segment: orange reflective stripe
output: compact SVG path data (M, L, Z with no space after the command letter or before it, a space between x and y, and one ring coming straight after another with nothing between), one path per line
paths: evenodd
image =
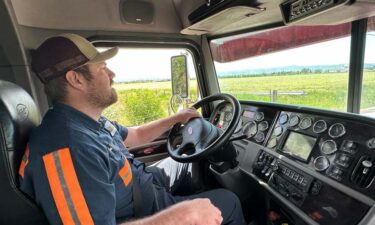
M132 173L130 165L127 159L125 159L124 165L120 170L118 174L119 174L119 175L122 179L126 187L127 186L128 186L132 179Z
M63 224L69 224L94 225L93 221L78 181L70 153L69 147L45 155L43 158L46 169L49 182L53 196L56 205Z
M44 156L43 157L44 165L46 170L47 176L55 203L59 214L63 224L74 224L74 222L68 207L67 202L65 199L64 193L62 188L60 184L58 172L56 168L54 157L51 153Z
M71 195L72 199L80 221L81 221L81 224L86 225L94 224L92 218L85 200L75 172L74 166L71 157L70 152L68 148L64 148L66 149L59 150L58 153L59 157L60 157L62 169L64 173L64 176L66 180L67 186Z
M23 179L24 175L25 168L29 161L28 159L29 157L29 148L27 145L23 156L22 159L19 169L19 174Z

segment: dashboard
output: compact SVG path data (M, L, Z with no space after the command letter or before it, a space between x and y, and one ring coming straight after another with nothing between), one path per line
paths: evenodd
M307 108L264 103L243 101L241 105L241 119L234 135L247 135L244 139L235 141L234 144L238 152L239 167L250 179L254 179L267 190L272 197L278 200L278 206L286 208L304 221L296 224L371 224L368 218L374 218L375 190L375 123L373 119L354 114ZM213 114L212 121L219 129L225 130L232 118L231 107L228 103L220 103ZM288 215L290 221L298 221L293 216Z

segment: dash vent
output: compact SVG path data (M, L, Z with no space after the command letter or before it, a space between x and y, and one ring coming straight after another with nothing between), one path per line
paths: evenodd
M369 156L363 156L358 162L352 174L352 175L351 179L353 183L361 188L367 188L371 183L374 178L375 172L375 159Z

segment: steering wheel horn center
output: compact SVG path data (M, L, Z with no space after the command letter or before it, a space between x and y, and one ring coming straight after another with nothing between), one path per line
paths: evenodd
M198 108L210 102L220 100L229 102L233 107L233 117L227 129L223 132L210 122L202 118L195 118L191 120L183 126L179 124L174 125L169 134L167 145L170 156L177 161L182 162L188 162L200 159L220 149L228 142L238 124L240 116L240 104L233 96L226 94L215 94L207 97L194 104L193 107Z

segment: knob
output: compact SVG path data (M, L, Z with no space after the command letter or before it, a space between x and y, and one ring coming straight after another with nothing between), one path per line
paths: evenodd
M364 160L363 162L362 160L362 165L364 168L362 172L363 174L367 174L373 165L372 162L368 160Z
M367 168L371 168L373 164L372 163L372 162L368 160L364 160L362 163L363 166Z

